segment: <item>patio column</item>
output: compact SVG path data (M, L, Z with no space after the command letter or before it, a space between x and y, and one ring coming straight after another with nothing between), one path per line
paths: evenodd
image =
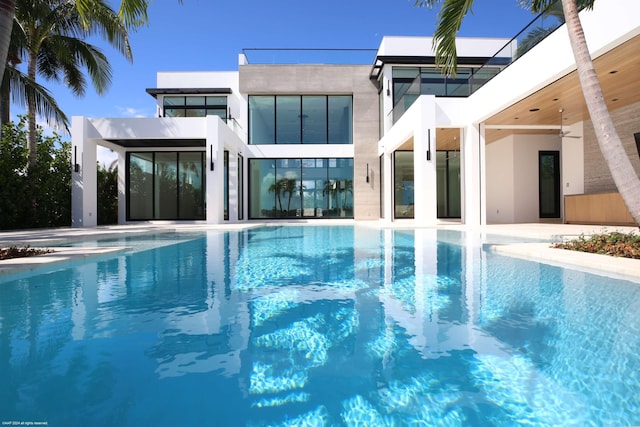
M206 117L205 169L206 173L206 222L209 224L219 224L224 222L224 206L223 202L224 184L224 146L219 126L222 123L217 116L211 115Z
M71 223L72 227L92 227L97 225L97 146L96 142L88 139L87 134L87 130L90 125L89 120L83 117L75 116L72 119L71 135L72 143L72 150L71 154L72 164L72 214Z
M437 182L436 163L435 96L431 95L423 95L415 102L420 102L420 119L416 125L413 137L414 147L414 220L416 225L435 225L437 221Z
M470 225L486 225L486 193L485 170L485 134L484 129L478 124L472 124L464 128L461 137L461 179L462 183L461 206L461 220L463 224Z

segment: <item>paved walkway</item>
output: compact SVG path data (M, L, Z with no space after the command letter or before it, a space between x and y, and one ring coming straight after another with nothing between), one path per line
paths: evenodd
M549 243L530 243L488 244L487 249L506 255L518 257L555 265L568 266L604 275L623 278L640 283L640 260L635 260L576 252L550 248L550 242L556 242L580 236L611 231L638 232L638 227L595 226L568 224L544 224L540 223L492 225L477 227L466 226L453 222L442 222L437 228L474 231L489 235L498 235L528 239L543 239ZM279 222L263 223L258 221L249 223L217 225L193 224L159 224L123 225L87 228L64 228L0 232L0 247L19 246L43 246L54 249L53 253L31 257L0 261L0 276L20 272L32 270L43 266L72 261L95 256L104 256L114 252L126 250L120 247L111 248L97 247L62 247L62 245L80 241L163 232L217 230L235 230L283 223ZM332 224L354 224L373 227L410 228L414 226L413 221L398 221L388 225L383 225L377 222L355 222L351 220L315 220L307 223L311 225Z

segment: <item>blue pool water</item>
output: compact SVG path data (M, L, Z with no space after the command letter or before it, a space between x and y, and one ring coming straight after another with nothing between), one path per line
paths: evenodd
M113 241L89 242L85 245L126 245L131 249L115 256L4 279L0 284L0 422L39 422L54 426L481 426L539 425L616 426L640 424L640 284L524 261L487 252L477 235L439 230L382 230L366 227L283 226L252 229L238 232L167 233Z

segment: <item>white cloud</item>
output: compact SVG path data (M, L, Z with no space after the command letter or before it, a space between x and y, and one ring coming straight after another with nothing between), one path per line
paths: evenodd
M112 163L114 161L118 158L117 153L113 151L108 148L98 145L97 150L97 159L98 163L108 168Z
M144 110L131 107L126 107L118 106L117 108L120 114L125 117L132 118L138 118L153 117L153 115Z

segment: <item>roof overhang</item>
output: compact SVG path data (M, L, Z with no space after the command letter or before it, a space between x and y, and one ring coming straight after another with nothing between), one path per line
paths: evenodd
M155 98L159 95L206 95L231 94L232 92L231 88L147 88L146 92Z

